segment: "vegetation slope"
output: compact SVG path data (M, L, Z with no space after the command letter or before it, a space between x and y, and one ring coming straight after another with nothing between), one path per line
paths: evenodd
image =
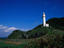
M42 24L38 26L33 29L26 32L18 30L13 31L8 37L10 39L26 39L39 37L44 35L47 34L48 31L42 26ZM56 30L57 29L59 29L63 31L64 29L64 18L54 18L50 19L46 22L49 23L50 26L51 27L47 28L51 30L52 28Z
M46 22L50 24L50 27L46 28L48 27L42 27L44 26L40 25L33 29L29 31L25 32L18 30L13 31L11 35L10 33L10 36L7 38L12 39L27 39L25 40L29 39L27 40L31 42L28 42L25 46L25 48L64 48L64 18L54 18L50 19Z

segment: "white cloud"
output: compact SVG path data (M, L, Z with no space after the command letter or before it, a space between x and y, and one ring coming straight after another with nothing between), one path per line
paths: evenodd
M0 30L3 30L3 32L11 32L18 29L19 28L11 27L0 25Z
M11 28L7 28L5 31L5 32L14 31L12 30L17 30L17 28L13 27L9 27Z

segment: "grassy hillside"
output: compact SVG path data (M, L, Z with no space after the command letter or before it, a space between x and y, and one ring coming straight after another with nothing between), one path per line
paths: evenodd
M46 28L41 25L39 25L39 26L33 29L26 32L24 32L17 30L13 31L8 37L8 39L25 39L36 38L44 35L47 34L48 30L49 29L53 29L49 27L50 28ZM46 29L47 29L47 30L46 31Z
M23 45L23 48L64 48L64 18L52 18L54 19L50 19L46 22L50 24L50 27L44 27L41 25L38 26L33 29L26 32L25 32L18 30L13 31L12 34L9 35L8 39L11 39L9 40L14 39L20 39L15 42L20 41L22 44L23 42L24 47ZM20 47L18 46L19 48L22 48ZM20 45L22 45L21 43ZM16 46L16 47L17 47L17 46Z
M39 37L28 39L26 39L16 40L16 43L14 43L15 41L13 39L11 45L8 40L8 43L4 44L4 47L2 44L4 43L1 43L1 47L16 48L64 48L64 31L56 29L51 28L53 27L48 28L44 28L43 26L44 31L46 31L46 33ZM19 42L21 43L17 45L18 42ZM11 39L10 40L11 42ZM14 41L14 42L13 43L13 41ZM16 45L15 46L15 44L16 44Z
M47 34L33 40L29 43L28 42L27 48L64 48L64 31L58 30L53 30L55 29L51 30L48 29L48 33Z
M19 39L24 38L25 31L24 33L24 31L16 30L12 32L8 37L8 39Z
M31 38L34 38L42 36L46 34L47 34L48 30L45 29L51 29L49 30L56 29L64 30L64 18L53 18L51 19L50 19L46 22L50 24L50 27L49 28L45 28L41 25L38 26L33 29L26 32L25 32L18 30L13 31L8 37L10 39L24 39L29 38L27 39Z

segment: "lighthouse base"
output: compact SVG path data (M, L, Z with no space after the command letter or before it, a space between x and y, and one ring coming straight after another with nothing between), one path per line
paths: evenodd
M43 27L49 27L49 24L44 25L46 26L43 25Z

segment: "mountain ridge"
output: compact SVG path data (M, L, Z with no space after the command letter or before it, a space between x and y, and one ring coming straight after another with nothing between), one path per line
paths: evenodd
M26 32L24 32L20 30L16 30L11 33L8 37L8 39L27 39L28 37L28 39L32 38L36 38L44 35L49 31L47 30L51 30L55 29L53 30L57 29L64 30L64 18L52 18L48 20L47 23L51 26L48 28L45 27L44 29L43 24L38 25L38 26L33 29Z

